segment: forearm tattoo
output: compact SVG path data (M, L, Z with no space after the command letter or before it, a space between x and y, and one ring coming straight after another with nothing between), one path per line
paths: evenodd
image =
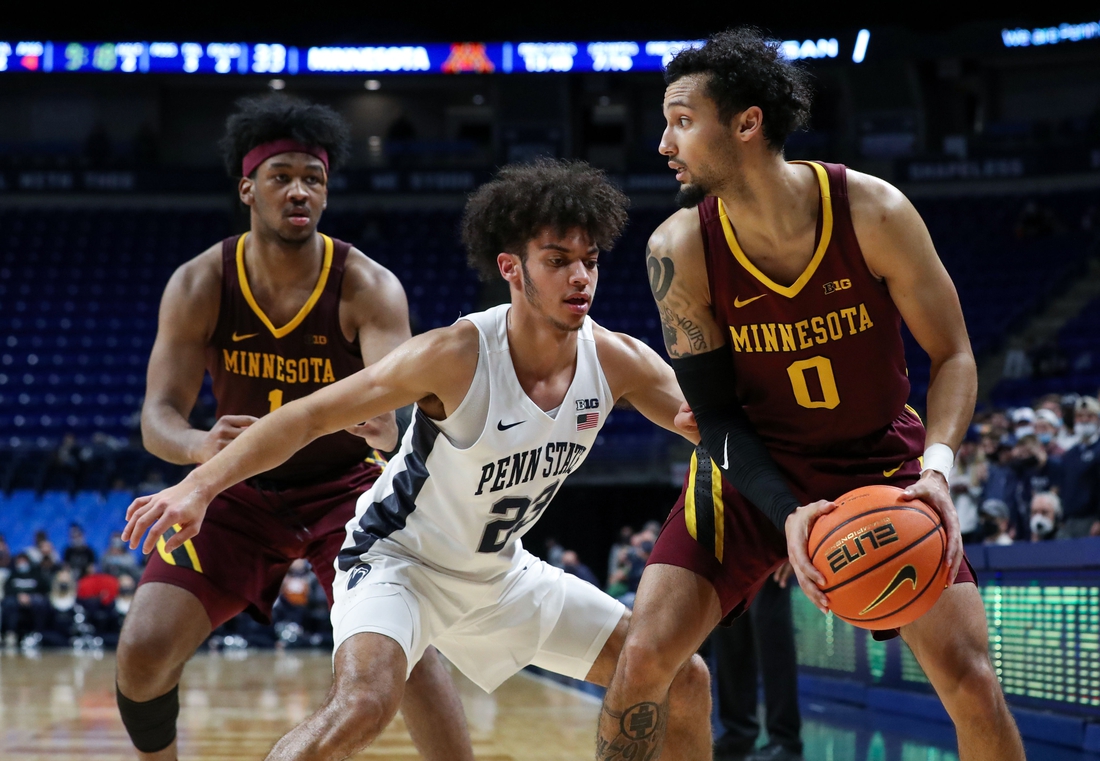
M668 257L662 256L651 247L647 247L647 267L651 289L661 317L662 333L668 354L674 359L686 354L704 352L710 348L704 329L696 322L682 314L690 305L690 301L681 282L676 280L676 274L673 261Z
M612 711L605 705L602 711L605 716L597 738L596 761L651 761L659 757L668 717L669 708L667 699L663 704L644 702L633 705L620 713ZM615 727L610 734L605 733L604 724Z

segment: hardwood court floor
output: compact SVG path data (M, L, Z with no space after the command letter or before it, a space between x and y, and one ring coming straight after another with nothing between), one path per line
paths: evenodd
M188 665L181 684L180 757L189 761L221 761L227 759L262 759L277 739L318 705L326 693L332 678L329 653L305 651L286 653L256 651L244 653L200 654ZM13 653L0 653L0 758L4 761L66 761L134 758L114 701L114 653L94 655L47 651L35 658ZM489 696L455 670L454 675L469 722L476 757L481 761L570 761L592 757L599 704L593 697L520 673ZM418 757L399 715L373 746L354 757L371 761L412 761Z

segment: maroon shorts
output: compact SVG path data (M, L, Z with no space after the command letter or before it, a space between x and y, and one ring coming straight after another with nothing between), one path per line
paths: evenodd
M685 568L707 579L714 587L720 599L724 621L731 620L745 611L768 577L787 560L786 538L764 513L746 499L722 477L719 470L701 448L693 454L682 492L667 520L648 560L648 564L666 564ZM905 488L918 480L920 465L915 459L896 468L862 472L853 466L845 471L842 460L816 460L816 473L809 473L804 459L778 452L771 452L781 470L790 477L796 467L798 478L789 478L795 496L804 504L821 499L835 499L853 489L872 484L887 484ZM956 582L976 582L973 570L968 561L958 571Z
M286 488L263 488L263 482L251 481L240 483L219 494L210 505L199 534L171 553L164 552L164 540L172 535L172 530L166 533L149 559L140 583L163 582L186 589L200 600L214 628L247 609L256 620L268 623L284 577L293 560L307 558L323 587L331 607L334 560L344 540L346 523L354 516L357 498L373 484L382 469L376 464L364 463L326 481Z

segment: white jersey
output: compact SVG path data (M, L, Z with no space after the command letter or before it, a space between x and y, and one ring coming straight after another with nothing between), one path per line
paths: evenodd
M522 552L521 537L533 526L569 474L577 469L590 451L614 401L597 356L591 319L587 317L578 333L576 371L560 407L550 414L537 407L519 384L508 348L507 304L465 317L479 330L479 356L473 382L461 404L446 421L433 421L418 409L398 451L371 489L360 497L337 563L343 572L368 559L371 552L410 558L450 575L485 580L505 575ZM464 442L458 434L462 431L475 433Z

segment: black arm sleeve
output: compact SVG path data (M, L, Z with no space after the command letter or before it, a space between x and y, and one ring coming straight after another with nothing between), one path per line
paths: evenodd
M702 444L729 482L751 502L763 511L781 531L785 530L785 519L800 506L733 393L735 371L731 348L727 345L713 351L672 360L672 365L681 388L694 414L699 427Z

